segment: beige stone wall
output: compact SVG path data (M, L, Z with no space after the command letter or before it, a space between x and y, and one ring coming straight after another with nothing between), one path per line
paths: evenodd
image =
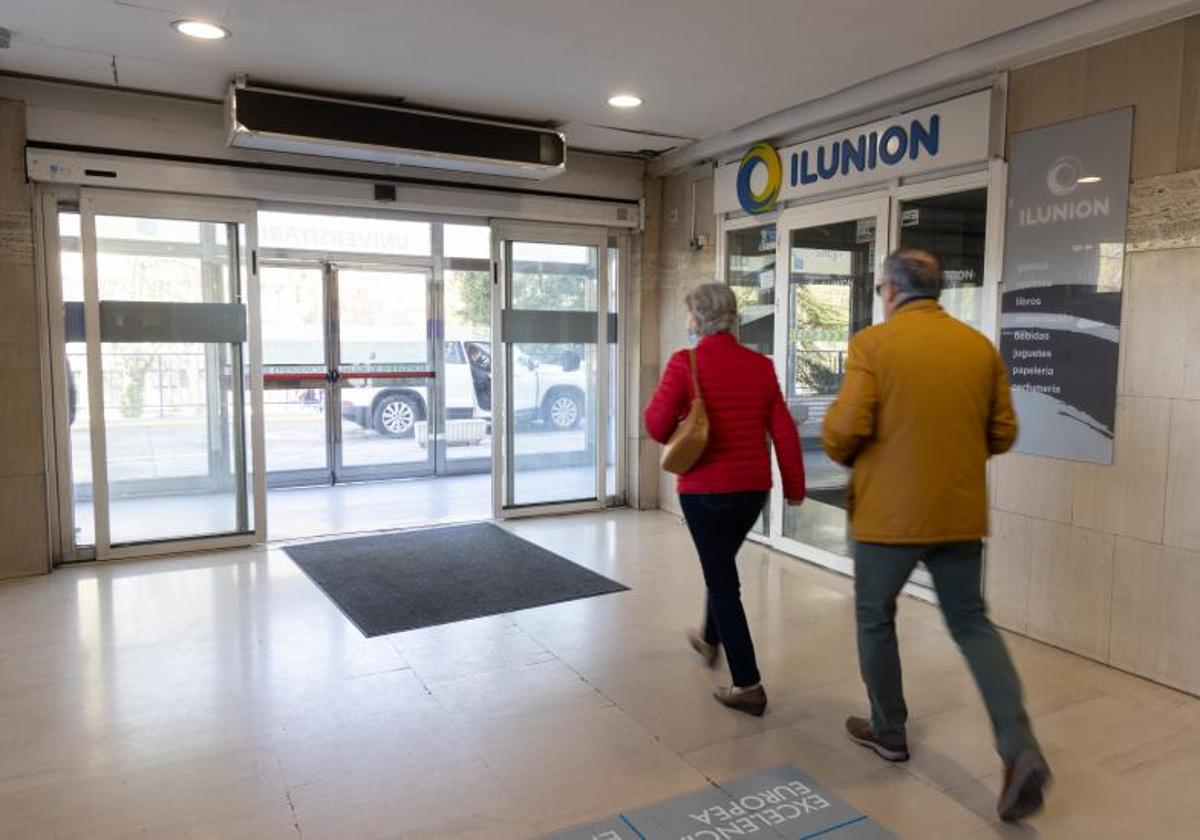
M0 579L43 573L49 570L49 535L45 459L43 442L41 362L31 186L26 183L24 162L25 108L22 103L0 100L0 395L0 523Z
M1014 71L1009 82L1009 132L1019 131L1129 105L1135 106L1131 196L1121 342L1115 462L1108 467L1017 454L996 459L993 474L993 537L989 551L988 592L996 620L1008 628L1194 693L1200 693L1200 422L1200 16Z
M713 182L711 169L676 174L662 179L647 178L645 191L647 220L643 251L644 320L651 320L644 314L652 306L656 314L653 330L647 322L641 333L644 359L641 374L641 409L645 406L657 385L663 365L676 350L686 346L687 321L684 297L691 287L716 280L717 219L713 209ZM658 507L679 514L673 476L663 473L658 466L660 445L646 437L639 413L641 467L639 472L645 499L655 496L658 505L642 503L642 507ZM693 199L695 200L696 236L707 236L707 244L698 250L691 247Z

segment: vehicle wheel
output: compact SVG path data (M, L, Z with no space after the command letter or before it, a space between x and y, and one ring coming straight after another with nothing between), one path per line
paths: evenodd
M579 425L583 418L584 410L582 395L574 391L568 390L559 390L551 393L547 398L543 407L543 419L548 427L557 431L563 431L575 428Z
M413 436L415 423L421 418L422 411L419 401L414 397L402 394L388 394L379 399L373 412L373 429L383 436L396 438Z

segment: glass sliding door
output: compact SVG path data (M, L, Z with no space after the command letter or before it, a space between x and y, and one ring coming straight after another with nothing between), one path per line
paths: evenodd
M429 421L436 410L436 375L430 329L430 277L428 271L380 269L335 265L336 353L332 366L339 426L335 438L337 480L433 473L435 444Z
M262 265L264 373L266 393L266 449L271 487L306 485L431 474L437 434L429 422L438 397L430 331L430 271L419 267L392 269L324 261L270 261Z
M500 332L499 377L493 381L502 411L492 419L500 428L496 490L501 514L531 513L553 508L602 506L606 497L608 449L609 354L609 309L607 235L603 230L557 228L550 226L501 225L494 228L495 248L500 258L495 309Z
M332 466L329 407L331 400L326 353L327 330L324 269L318 264L264 264L260 267L266 458L269 485L274 486L328 480Z
M738 339L743 345L770 358L774 358L775 328L776 249L776 225L773 221L765 224L754 220L748 227L742 223L725 233L725 281L731 287L738 301ZM764 537L768 535L773 500L769 498L752 532Z
M886 245L888 207L886 198L853 202L843 202L786 212L780 217L777 265L784 266L778 289L776 344L785 350L776 365L788 405L801 437L808 483L808 498L801 507L781 507L776 516L777 534L796 551L843 572L852 570L847 504L848 472L825 456L821 441L821 426L826 411L841 387L851 335L876 321L875 279ZM781 504L777 489L774 502Z
M95 542L98 557L145 553L147 544L193 540L224 544L252 543L263 514L253 477L261 473L261 412L249 410L257 364L251 332L255 287L247 258L253 247L254 215L250 205L203 200L84 191L80 204L87 376Z
M442 425L439 431L438 474L490 473L492 466L492 294L491 231L487 225L443 224L442 314L443 370L441 378Z

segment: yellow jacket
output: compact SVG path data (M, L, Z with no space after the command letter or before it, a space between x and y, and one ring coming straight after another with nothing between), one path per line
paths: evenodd
M1007 451L1016 439L1017 425L1004 364L988 338L949 315L934 300L917 300L903 305L887 322L860 331L850 342L844 381L839 395L825 416L822 435L826 453L836 462L852 468L849 509L856 541L889 544L920 544L976 540L987 535L986 461L992 455Z

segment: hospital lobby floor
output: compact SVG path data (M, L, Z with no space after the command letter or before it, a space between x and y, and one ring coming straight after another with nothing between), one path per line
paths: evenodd
M263 838L530 837L565 829L751 773L791 764L900 837L1195 837L1200 831L1200 701L1020 637L1007 637L1027 688L1030 710L1057 778L1045 813L1024 827L1001 827L992 811L1001 776L982 703L934 607L905 598L900 619L913 755L908 765L888 765L843 738L842 720L865 709L856 665L851 581L750 544L741 555L743 590L772 706L757 720L718 707L708 693L726 674L706 670L689 652L681 632L699 616L702 581L685 528L670 514L621 511L505 524L521 536L627 585L631 591L366 640L278 547L105 565L81 565L0 586L0 838Z

